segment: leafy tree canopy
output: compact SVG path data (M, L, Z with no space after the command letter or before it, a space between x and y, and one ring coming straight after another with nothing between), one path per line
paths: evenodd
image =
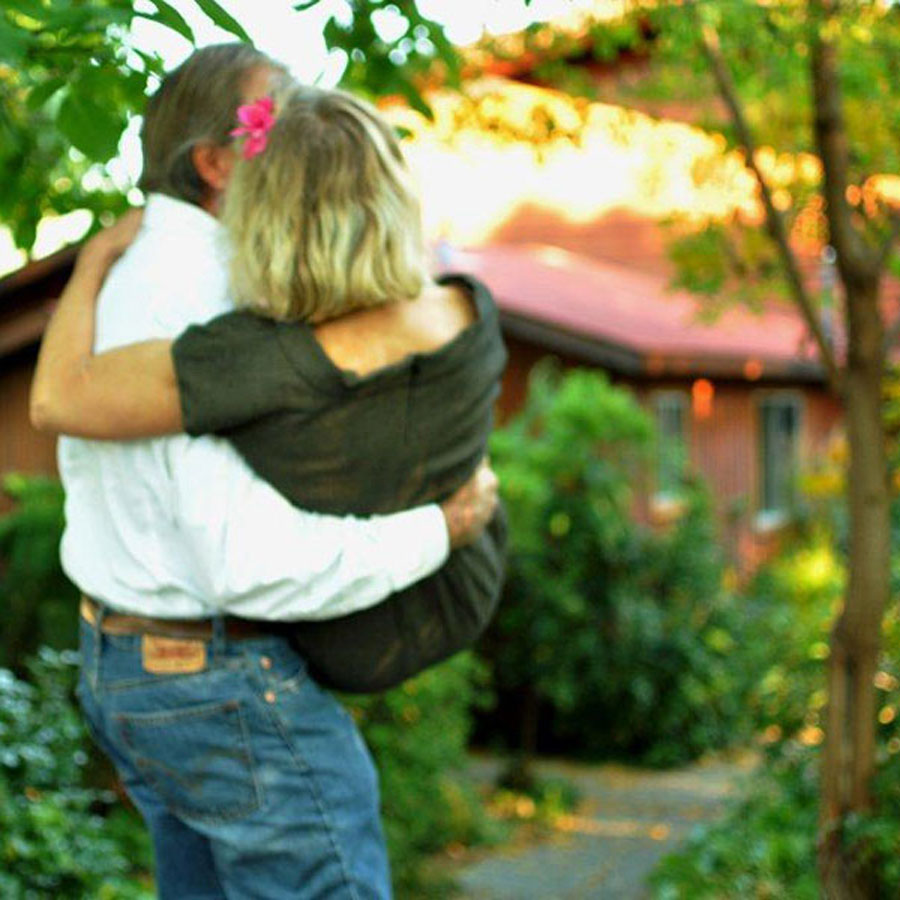
M732 147L745 144L724 101L700 37L703 29L714 35L756 147L755 155L794 243L809 252L830 240L824 214L823 175L814 138L814 105L810 61L817 33L834 39L839 65L838 75L848 144L847 198L852 208L853 222L875 254L890 238L891 220L900 202L900 180L889 177L900 172L900 96L895 89L900 80L900 9L876 0L842 3L837 16L825 18L817 4L801 0L762 3L757 0L700 1L687 3L637 4L657 35L655 54L658 67L644 90L696 105L700 125L725 135ZM783 273L774 244L759 239L759 221L737 217L731 222L720 222L673 243L673 255L679 266L682 285L708 295L739 286L745 299L767 296Z
M126 201L106 166L115 156L128 120L142 111L145 100L164 71L161 59L134 46L129 33L136 19L149 19L195 43L193 30L177 8L166 0L148 0L138 8L129 0L5 0L0 11L0 183L8 187L0 195L0 224L11 228L16 245L27 251L34 245L38 223L44 216L88 208L97 217L122 210ZM423 75L438 64L447 83L458 84L460 59L439 25L421 14L413 0L355 0L328 18L323 35L329 49L345 51L348 60L341 84L372 96L399 94L418 110L429 113L417 87ZM246 29L215 0L191 0L201 12L236 39L250 41ZM394 21L388 39L375 27L379 16L388 16ZM292 3L280 0L300 12L318 6L321 0ZM92 169L96 174L85 182L84 177Z

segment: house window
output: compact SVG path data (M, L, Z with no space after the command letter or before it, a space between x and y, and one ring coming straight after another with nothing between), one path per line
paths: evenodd
M658 439L657 448L656 487L657 495L663 498L675 498L680 494L684 486L684 478L687 453L687 414L689 403L687 394L679 391L665 391L654 395L654 407Z
M761 445L761 468L759 506L761 514L771 517L784 518L793 505L800 423L800 404L797 396L783 396L773 395L763 399L759 406Z

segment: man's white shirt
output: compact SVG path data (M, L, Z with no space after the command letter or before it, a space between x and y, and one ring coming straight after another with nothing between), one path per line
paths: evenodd
M450 552L443 515L436 505L369 519L331 517L298 510L253 472L225 440L180 436L128 442L102 442L63 437L59 444L59 468L66 491L66 526L61 549L64 570L83 592L118 610L157 617L202 618L221 612L252 618L285 620L335 617L370 606L438 569ZM151 338L173 338L190 325L232 310L227 281L227 249L222 229L215 219L199 208L162 195L149 196L140 235L110 273L98 301L96 351Z

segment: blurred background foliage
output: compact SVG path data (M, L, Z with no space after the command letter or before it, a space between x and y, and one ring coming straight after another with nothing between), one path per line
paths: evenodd
M700 483L692 484L685 497L683 513L672 529L659 534L635 522L633 487L654 439L650 419L627 389L614 386L600 373L575 370L562 375L547 366L535 370L526 408L495 435L490 449L510 513L511 541L506 594L497 617L482 647L500 696L499 708L480 719L480 738L531 754L536 750L573 753L599 758L615 756L657 765L671 765L732 742L742 727L749 685L746 674L733 658L742 638L743 611L733 595L722 588L723 565L708 500Z
M0 185L15 185L15 190L0 190L0 225L10 227L16 246L28 252L34 245L40 219L83 209L94 214L94 227L126 209L126 185L111 165L130 119L139 113L164 72L160 57L137 48L129 35L135 18L149 19L195 43L192 28L173 5L165 0L149 0L138 6L130 0L5 0L0 6ZM421 94L425 74L451 86L459 84L460 62L457 50L449 43L441 26L421 14L414 0L355 0L330 16L323 32L328 47L347 56L341 85L373 97L399 95L421 112L431 113ZM246 30L215 0L192 0L198 10L235 39L251 42ZM389 5L406 25L387 41L376 31L373 17L385 10ZM322 0L295 2L276 0L299 11L317 6Z

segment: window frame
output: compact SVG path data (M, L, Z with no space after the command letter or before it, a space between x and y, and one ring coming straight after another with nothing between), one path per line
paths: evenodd
M650 396L654 424L657 435L657 444L654 461L652 499L654 506L679 505L684 498L685 477L691 454L691 395L689 389L679 388L668 388L653 391ZM680 413L682 456L678 473L679 487L663 486L662 479L663 469L665 465L661 449L665 436L662 427L662 414L665 404L672 404L673 400Z
M755 405L755 422L757 450L757 470L754 488L755 526L758 531L776 530L790 521L793 516L797 501L796 480L802 457L806 404L804 395L796 389L781 389L757 393ZM794 426L787 483L788 496L782 505L774 506L766 505L767 481L767 433L765 419L767 407L771 404L792 408L794 415Z

